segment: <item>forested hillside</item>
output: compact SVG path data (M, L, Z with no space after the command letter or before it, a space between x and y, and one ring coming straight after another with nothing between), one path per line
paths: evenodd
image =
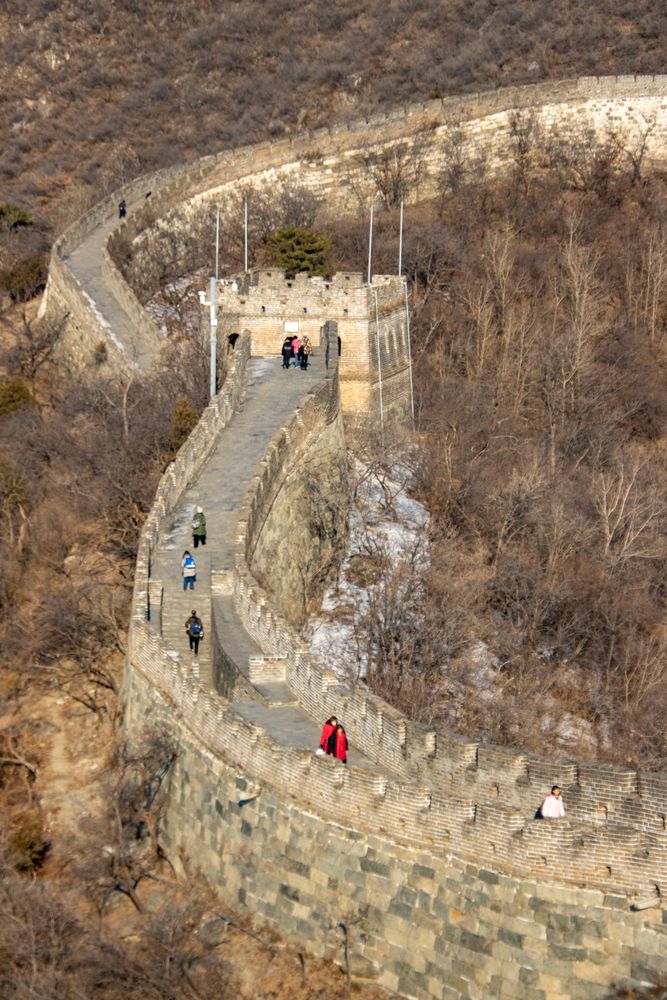
M323 123L361 117L372 111L443 94L579 75L663 72L667 12L648 0L600 0L595 5L569 0L556 4L541 0L497 4L491 0L369 0L365 3L275 0L238 0L228 3L194 0L165 4L150 0L113 0L105 5L88 0L6 0L0 14L0 185L5 194L35 210L68 200L81 188L90 191L116 184L126 173L179 161L220 148Z
M151 0L114 0L106 5L84 0L8 0L0 11L0 209L6 201L28 213L32 225L10 229L0 210L0 288L21 300L43 286L48 239L102 195L138 173L236 145L329 123L362 117L378 110L446 94L588 74L662 73L667 13L647 0L601 0L592 7L576 0L556 4L541 0L498 4L490 0L429 0L330 4L320 0L301 4L271 0L243 0L222 4L207 0L187 0L167 5Z
M373 559L361 550L371 582L369 605L356 609L354 620L362 672L379 693L417 719L545 754L570 754L663 770L666 761L667 647L665 640L665 540L667 536L667 298L666 183L662 172L636 167L639 138L612 133L598 140L544 131L529 114L520 121L524 139L507 178L487 177L471 144L457 145L459 158L444 165L440 199L408 210L404 262L412 294L417 436L410 454L419 496L430 510L429 571L424 573L426 549L401 560ZM380 212L375 244L377 269L395 268L397 208ZM364 239L364 222L334 226L329 236L350 267Z
M138 748L122 744L119 696L135 542L160 473L192 427L206 396L205 357L189 333L176 334L161 371L148 378L68 377L52 361L58 327L36 321L34 296L43 286L52 237L93 202L139 172L213 151L450 93L587 74L660 73L666 64L667 11L650 1L514 0L369 0L365 3L186 0L5 0L0 11L0 765L1 994L22 998L207 996L331 997L351 995L343 974L276 954L274 943L230 944L215 902L192 874L162 854L157 833L162 780L175 749L154 735ZM390 566L359 630L381 654L367 665L374 688L418 718L513 745L659 767L665 758L664 540L667 518L665 181L613 142L559 153L524 120L530 150L506 180L493 179L454 133L439 200L409 211L404 255L414 309L418 447L412 451L418 494L432 512L431 570L425 580L408 565ZM312 207L312 219L332 243L331 265L357 269L366 245L366 220L332 220ZM396 208L388 204L377 218L376 270L395 268ZM473 652L488 651L483 670L470 671ZM279 223L299 222L287 207Z

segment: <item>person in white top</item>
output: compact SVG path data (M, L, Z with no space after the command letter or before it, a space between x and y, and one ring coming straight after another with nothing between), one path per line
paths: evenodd
M559 786L555 785L551 788L551 792L544 800L541 805L540 809L541 817L551 819L563 818L565 814L564 805L561 796Z

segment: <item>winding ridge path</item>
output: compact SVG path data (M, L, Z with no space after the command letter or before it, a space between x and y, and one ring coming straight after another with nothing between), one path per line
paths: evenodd
M348 964L349 973L418 1000L603 1000L613 983L628 987L667 976L667 775L581 761L553 760L418 725L370 694L338 685L288 626L246 564L270 513L273 544L280 491L298 467L299 434L312 432L313 444L333 412L334 386L316 356L310 372L282 371L278 359L248 359L249 341L242 336L228 381L159 485L139 546L127 665L127 729L150 723L169 725L180 740L163 827L166 848L200 869L227 901L303 949ZM349 168L361 150L390 149L399 141L418 142L426 166L423 194L435 189L450 121L461 120L467 140L499 171L511 162L509 115L530 108L547 128L635 129L655 117L650 152L654 159L667 158L667 77L622 77L563 81L443 100L351 126L222 154L136 181L125 194L131 211L151 187L154 211L187 221L189 209L245 182L272 183L278 175L299 176L337 209L355 211ZM90 364L102 339L115 366L150 370L160 349L156 332L109 263L105 242L117 223L110 198L76 223L55 248L49 280L52 312L71 315L66 346L73 363ZM313 756L323 715L334 701L368 760L353 745L348 768ZM206 510L210 541L196 553L200 571L194 595L182 592L181 551L191 546L190 518L197 503ZM534 818L536 804L556 777L566 793L567 818L550 824ZM184 624L193 606L202 615L207 633L195 666L188 652ZM241 674L234 702L212 693L215 678L222 692L232 685L220 662L227 656Z
M307 391L320 383L324 375L322 358L314 357L307 371L291 368L286 372L278 359L254 358L248 362L249 380L243 406L222 434L200 477L185 490L171 527L154 556L152 575L163 582L162 632L171 649L185 661L198 666L201 682L215 690L211 656L213 625L227 654L250 676L250 658L263 658L263 652L245 629L235 609L232 596L212 593L212 574L233 570L234 542L239 511L251 479L275 432L282 426ZM72 273L114 339L140 369L147 372L157 359L143 344L130 318L106 281L103 259L103 249L118 220L109 217L78 245L66 261ZM302 709L278 669L273 671L275 679L249 682L250 695L232 702L236 713L261 725L273 739L287 747L315 750L319 741L321 720L313 720ZM196 659L190 655L184 625L193 607L202 618L205 636ZM196 591L183 591L180 569L182 553L187 548L194 553L198 568ZM193 550L190 526L195 506L201 505L207 517L207 546ZM358 750L353 750L353 763L376 774L381 771Z
M157 359L154 353L148 349L142 337L137 332L131 319L108 284L103 266L103 250L110 235L118 223L116 217L110 217L88 235L71 253L66 262L82 289L84 294L97 313L113 341L122 348L131 362L143 371L149 370Z

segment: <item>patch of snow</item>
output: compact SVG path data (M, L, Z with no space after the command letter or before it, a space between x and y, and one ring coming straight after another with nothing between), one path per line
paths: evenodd
M570 712L566 712L562 716L555 730L560 742L567 745L575 745L579 747L587 746L594 750L596 746L596 739L592 724L587 720L574 716Z
M332 669L341 680L349 678L350 672L362 679L365 672L364 661L365 651L360 648L357 627L360 618L368 608L369 597L374 586L355 582L355 561L368 559L378 564L395 565L403 561L411 561L425 568L428 564L428 534L429 515L425 508L408 493L410 477L406 469L396 464L390 476L380 478L356 460L352 470L358 484L350 513L348 546L337 585L330 588L323 597L320 614L309 619L303 634L312 652L319 656L327 668Z

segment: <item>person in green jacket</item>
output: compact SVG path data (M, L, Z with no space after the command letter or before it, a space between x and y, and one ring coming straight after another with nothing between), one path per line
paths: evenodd
M192 520L192 527L193 545L196 550L199 544L206 545L206 520L202 508L198 506Z

